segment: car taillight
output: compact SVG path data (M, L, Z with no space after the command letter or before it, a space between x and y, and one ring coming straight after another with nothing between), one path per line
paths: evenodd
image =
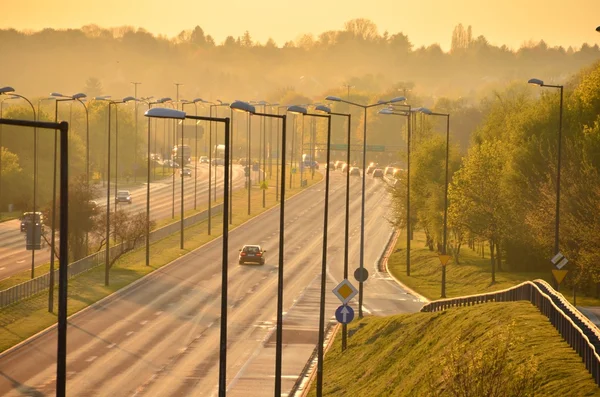
M247 254L245 252L241 252L240 255L240 256L244 256Z
M262 254L261 253L257 253L256 256L261 256Z

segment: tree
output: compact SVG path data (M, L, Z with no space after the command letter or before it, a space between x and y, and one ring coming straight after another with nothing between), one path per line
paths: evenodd
M86 86L84 87L83 91L88 97L89 98L100 96L103 94L103 88L101 83L99 79L95 77L89 77L86 82Z
M378 30L376 25L371 20L363 18L357 18L346 22L344 25L345 31L349 33L353 39L365 41L374 41L378 36Z
M23 200L28 200L24 195L29 197L27 186L28 179L23 180L22 170L19 164L19 159L17 155L11 152L4 147L0 147L1 153L1 169L0 180L2 184L2 194L0 197L0 212L7 208L5 204L19 202Z

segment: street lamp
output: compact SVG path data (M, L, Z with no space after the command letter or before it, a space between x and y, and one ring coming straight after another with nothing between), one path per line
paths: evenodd
M266 175L265 173L266 165L266 132L265 127L266 125L263 119L261 119L262 147L262 152L260 149L260 144L261 142L259 134L259 168L258 179L260 185L261 179L261 172L260 168L261 158L262 156L262 179L264 184ZM266 108L269 104L263 100L264 101L252 102L249 103L255 106L263 106L263 113L266 113ZM263 208L267 207L266 206L266 189L263 189L261 185Z
M35 242L35 233L36 231L35 222L36 217L37 181L37 129L34 125L34 146L34 161L33 174L34 178L33 189L33 219L31 224L33 225L32 230L32 241ZM8 86L0 88L0 95L4 94L8 94L12 95L8 99L15 99L19 98L25 100L31 107L33 115L33 121L36 122L37 118L35 108L31 101L25 97L14 92L15 90L11 87ZM34 279L35 265L35 245L32 250L31 263L31 278ZM52 248L52 253L51 257L54 258L54 245ZM54 273L52 273L50 277L51 281L53 281ZM1 177L1 165L0 167L0 179ZM53 290L53 284L49 289ZM2 149L0 144L0 153ZM1 156L0 161L1 163ZM56 163L56 156L55 161Z
M344 279L348 279L349 246L349 208L350 186L350 173L349 170L346 174L346 180L345 225L344 252ZM322 105L317 105L315 110L324 112L330 115L345 116L348 122L347 133L347 140L348 144L347 151L347 164L350 164L350 152L351 130L351 114L339 113L332 112L328 106ZM342 324L342 351L346 350L347 340L347 324ZM327 162L327 169L329 169L329 162ZM313 152L311 150L311 161L312 157Z
M327 135L326 162L328 166L326 170L325 195L324 212L323 240L322 255L320 303L320 312L318 346L317 384L317 396L322 396L323 372L323 359L324 353L323 348L325 328L325 296L327 265L327 258L328 218L329 196L330 174L330 166L329 168L330 156L331 124L331 115L316 114L308 113L306 108L299 106L289 106L288 112L305 116L326 118L328 123Z
M328 96L326 100L337 102L341 102L363 108L364 112L363 131L363 164L361 210L361 225L360 248L360 270L362 273L364 266L364 245L365 239L364 235L365 221L365 198L366 172L367 128L367 109L372 107L384 105L392 103L404 102L407 99L403 96L394 98L388 101L378 101L376 104L364 105L348 101L335 96ZM359 281L359 301L358 314L359 318L362 318L363 289L363 281Z
M556 198L555 221L555 230L554 253L555 256L559 251L559 224L560 194L561 159L562 133L563 98L563 85L550 85L546 84L541 80L533 78L528 81L528 83L542 87L558 88L560 91L559 125L558 132L558 150L556 184Z
M198 209L197 208L197 174L198 152L198 125L199 121L195 121L195 149L194 178L194 210ZM195 116L199 115L198 114L197 109L197 103L202 102L202 98L195 98L194 100L188 101L182 100L182 109L183 111L186 104L193 104L195 109Z
M67 342L66 338L67 334L67 304L68 270L68 238L61 238L59 252L60 257L63 258L63 263L59 268L59 303L57 333L57 349L56 396L63 397L66 395L66 368ZM33 127L36 133L38 128L60 131L61 154L60 169L60 230L61 236L68 236L68 122L55 123L35 121L0 119L0 125L4 124L23 127ZM35 115L35 109L29 100L17 94L13 95L27 100L31 104ZM2 91L9 87L0 88L0 94L15 91Z
M281 396L282 337L283 323L283 285L284 280L283 276L284 268L284 240L285 222L284 223L285 210L285 150L282 150L282 171L281 176L282 180L280 184L281 192L279 236L279 255L278 278L277 307L276 349L275 380L275 396ZM230 106L231 109L241 112L245 112L251 115L274 118L281 120L282 128L282 136L281 141L284 149L286 145L286 123L287 115L263 113L257 113L255 107L246 102L240 101L234 101Z
M147 180L146 203L146 266L150 266L150 187L151 147L151 120L149 117L148 121L147 148ZM155 104L159 104L163 103L169 99L167 98L162 98L154 102L150 102L151 97L139 100L148 104L148 110Z
M221 317L219 372L219 396L225 396L226 392L226 368L227 340L227 293L228 271L228 211L223 211L222 254L222 282ZM218 118L198 116L191 116L182 111L165 108L151 108L145 114L146 117L150 117L181 120L188 119L220 122L224 123L225 133L225 154L225 162L229 162L229 138L230 118ZM228 177L229 170L226 166L224 169L225 176L224 185L224 208L227 208L229 197L229 181Z
M444 202L444 210L443 233L443 238L442 255L447 255L447 224L448 202L449 169L449 143L450 121L450 114L433 112L426 108L417 108L422 113L428 115L446 117L446 146L445 169L445 179ZM446 270L446 266L442 265L442 283L441 298L445 298Z
M116 110L118 104L122 104L136 99L130 96L124 98L120 101L112 101L106 96L101 96L94 98L97 100L103 100L108 102L108 136L107 140L108 148L107 159L108 163L107 168L107 193L106 200L107 198L106 207L106 238L105 261L105 285L108 286L109 284L110 256L110 203L111 199L110 194L110 168L111 164L110 160L111 138L111 105L114 105ZM116 126L116 134L118 134L118 123ZM115 202L115 212L117 205L115 200ZM115 183L115 192L116 190L116 181Z

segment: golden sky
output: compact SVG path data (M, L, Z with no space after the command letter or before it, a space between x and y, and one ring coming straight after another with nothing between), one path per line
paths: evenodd
M472 25L474 36L483 35L492 43L517 48L527 41L544 39L549 45L578 46L585 42L592 44L600 43L600 34L594 30L600 23L600 0L432 0L414 1L386 0L371 1L359 0L306 0L297 2L288 0L210 0L87 0L0 0L0 28L10 28L39 30L43 28L77 28L92 23L104 27L111 27L127 25L144 28L152 33L174 36L181 31L199 25L220 44L227 35L240 36L248 29L253 39L263 43L271 36L279 46L306 33L320 34L325 31L342 29L346 21L355 18L368 18L378 26L380 32L404 32L415 46L439 43L445 51L449 49L452 30L457 24Z

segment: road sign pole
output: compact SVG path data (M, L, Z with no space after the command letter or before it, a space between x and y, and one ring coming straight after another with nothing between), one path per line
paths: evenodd
M442 279L441 294L441 298L446 298L446 294L445 290L446 284L446 266L442 266Z
M345 215L345 238L344 243L345 247L344 252L344 279L348 278L349 245L349 208L350 186L350 174L349 169L346 173L346 192ZM347 141L348 146L347 149L347 164L350 164L350 155L351 133L351 116L352 115L348 114ZM342 351L345 351L347 344L347 325L343 323L342 330ZM365 171L363 168L363 174Z

